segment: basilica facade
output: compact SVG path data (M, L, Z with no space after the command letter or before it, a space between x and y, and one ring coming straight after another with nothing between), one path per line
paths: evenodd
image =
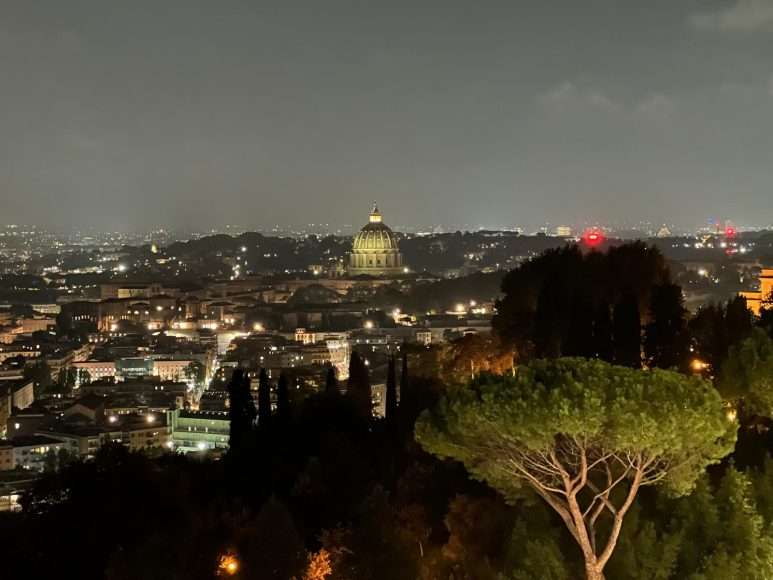
M348 273L351 277L365 275L377 277L400 275L404 272L403 259L398 247L398 241L393 231L384 222L378 208L375 203L369 217L369 221L354 238L352 251L349 257Z

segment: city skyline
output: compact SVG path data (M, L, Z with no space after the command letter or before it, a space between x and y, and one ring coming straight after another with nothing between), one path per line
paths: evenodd
M334 1L322 7L275 3L218 7L202 2L139 3L108 7L97 3L9 2L0 32L0 68L8 87L0 97L0 189L5 223L29 223L56 230L136 231L162 227L200 231L240 222L250 229L300 225L310 221L357 229L372 199L378 199L395 228L439 224L497 227L646 221L691 230L713 218L760 227L773 222L770 204L773 160L773 39L773 11L764 0L690 2L599 2L592 5L489 2L473 11L463 2L394 3L364 7Z

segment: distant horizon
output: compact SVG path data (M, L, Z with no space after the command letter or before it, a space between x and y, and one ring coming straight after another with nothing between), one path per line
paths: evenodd
M161 226L132 230L110 230L93 227L68 229L58 228L51 228L38 224L0 224L0 230L31 228L41 233L65 237L78 235L87 236L101 236L114 235L131 237L157 235L179 235L203 237L222 234L236 236L248 233L258 233L264 235L286 235L290 234L307 235L329 235L350 237L357 233L364 223L358 225L344 224L338 227L314 223L260 226L254 225L225 224L220 226L170 228ZM674 224L663 223L639 224L602 224L595 222L579 225L556 222L528 227L517 224L508 226L490 226L467 224L440 224L403 226L390 224L385 220L388 226L396 232L409 235L461 233L475 233L483 231L518 232L524 236L541 234L554 235L556 227L570 227L574 236L578 236L588 229L598 228L613 235L617 233L637 232L654 236L661 227L667 227L674 236L687 236L716 229L716 225L708 223L691 227L680 227ZM727 220L740 233L748 233L773 231L773 224L763 225L743 225ZM723 223L718 231L724 228Z

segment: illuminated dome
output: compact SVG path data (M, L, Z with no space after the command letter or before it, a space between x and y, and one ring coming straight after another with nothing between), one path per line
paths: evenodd
M375 203L369 217L369 221L354 238L353 246L349 262L349 274L353 276L361 275L380 276L399 274L403 272L402 256L399 251L397 238L390 228L383 222L381 214Z

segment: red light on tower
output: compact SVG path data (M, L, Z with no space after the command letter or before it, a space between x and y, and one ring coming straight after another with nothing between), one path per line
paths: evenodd
M586 245L590 247L595 247L599 245L603 242L605 238L604 234L600 229L596 228L592 228L585 231L583 235L583 240Z
M727 226L725 230L725 237L728 238L734 238L736 234L736 232L735 228L731 226Z

